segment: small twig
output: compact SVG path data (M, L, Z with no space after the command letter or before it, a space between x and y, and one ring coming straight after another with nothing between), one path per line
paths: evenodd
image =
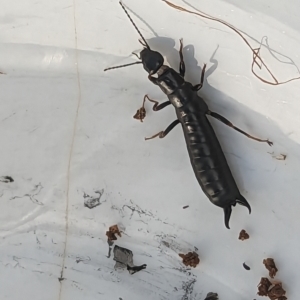
M248 41L239 30L229 23L221 19L213 17L205 13L200 11L199 13L186 9L180 6L174 4L169 1L165 0L161 0L163 1L171 7L180 11L183 11L192 14L197 15L203 18L218 22L226 26L231 29L241 37L246 44L251 50L253 55L253 59L252 63L251 68L252 73L260 80L265 83L272 85L279 85L287 83L296 80L300 80L300 75L299 77L295 77L285 81L279 82L267 66L259 54L260 48L253 48ZM263 65L272 78L273 78L274 82L264 79L257 74L254 70L254 64L256 64L260 70ZM257 61L258 59L260 63L260 66Z

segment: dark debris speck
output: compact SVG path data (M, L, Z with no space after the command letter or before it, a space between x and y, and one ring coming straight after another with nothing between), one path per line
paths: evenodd
M218 299L218 294L216 293L210 292L210 294L209 292L204 300L218 300L219 298Z
M0 179L1 182L6 183L14 182L14 179L10 176L1 176Z

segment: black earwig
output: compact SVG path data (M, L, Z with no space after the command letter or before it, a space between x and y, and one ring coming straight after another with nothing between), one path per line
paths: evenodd
M229 222L233 206L237 203L248 208L250 214L251 212L251 207L245 198L241 195L234 179L216 135L210 123L207 118L207 114L213 117L248 137L260 142L266 142L271 146L273 143L268 140L263 140L250 135L235 126L228 120L217 113L210 111L207 105L202 98L197 95L197 91L200 90L203 85L206 64L202 70L201 80L199 84L194 85L184 80L185 70L185 65L182 52L183 46L181 39L179 52L180 58L179 73L164 64L163 56L158 52L151 50L149 46L129 15L122 3L119 2L125 12L143 40L142 44L144 48L140 53L140 62L149 75L148 78L151 82L160 87L162 91L166 94L169 100L160 104L146 96L144 98L144 104L146 99L154 103L153 110L158 111L171 104L174 106L178 118L164 130L145 140L157 137L164 138L179 122L182 126L188 151L193 169L197 179L202 189L205 194L213 204L224 209L225 223L226 227L229 228ZM107 70L125 66L126 65L104 69ZM151 76L157 73L157 77Z

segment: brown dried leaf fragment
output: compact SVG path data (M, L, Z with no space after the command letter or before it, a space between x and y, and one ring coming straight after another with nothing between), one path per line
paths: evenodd
M244 229L242 230L241 231L239 235L239 240L245 241L243 240L249 239L249 235Z
M278 271L278 268L277 270L274 260L275 259L269 258L263 260L263 263L268 271L269 271L269 275L271 278L275 278L274 277Z
M141 107L142 108L138 109L136 113L133 117L133 118L141 121L142 123L143 121L143 120L146 116L146 111L144 107L145 106Z
M179 256L183 259L183 263L187 266L190 266L195 268L199 263L200 261L198 254L195 252L189 252L186 254L179 254Z
M119 230L117 225L114 225L109 227L109 231L106 232L106 234L108 238L109 241L117 240L117 237L114 235L117 234L120 238L121 236L121 234Z
M109 241L117 240L117 236L116 238L115 234L111 233L113 232L107 231L106 233L106 237L107 236Z
M261 296L266 296L268 295L268 291L270 287L272 284L269 280L268 278L261 278L261 280L258 286L258 292L257 294Z
M274 300L285 295L286 291L282 288L282 284L281 283L277 283L279 284L276 284L270 289L268 293L268 297L272 300Z
M287 297L283 296L282 296L277 299L278 300L287 300Z
M114 225L109 227L109 231L115 234L117 234L120 238L121 236L121 234L119 230L117 225Z

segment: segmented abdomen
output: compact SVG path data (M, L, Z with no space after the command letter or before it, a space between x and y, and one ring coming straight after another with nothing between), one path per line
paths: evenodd
M201 113L196 115L191 113L182 114L180 119L183 129L191 163L197 179L203 191L212 202L217 205L221 205L235 200L240 194L220 145L214 131L205 114Z

